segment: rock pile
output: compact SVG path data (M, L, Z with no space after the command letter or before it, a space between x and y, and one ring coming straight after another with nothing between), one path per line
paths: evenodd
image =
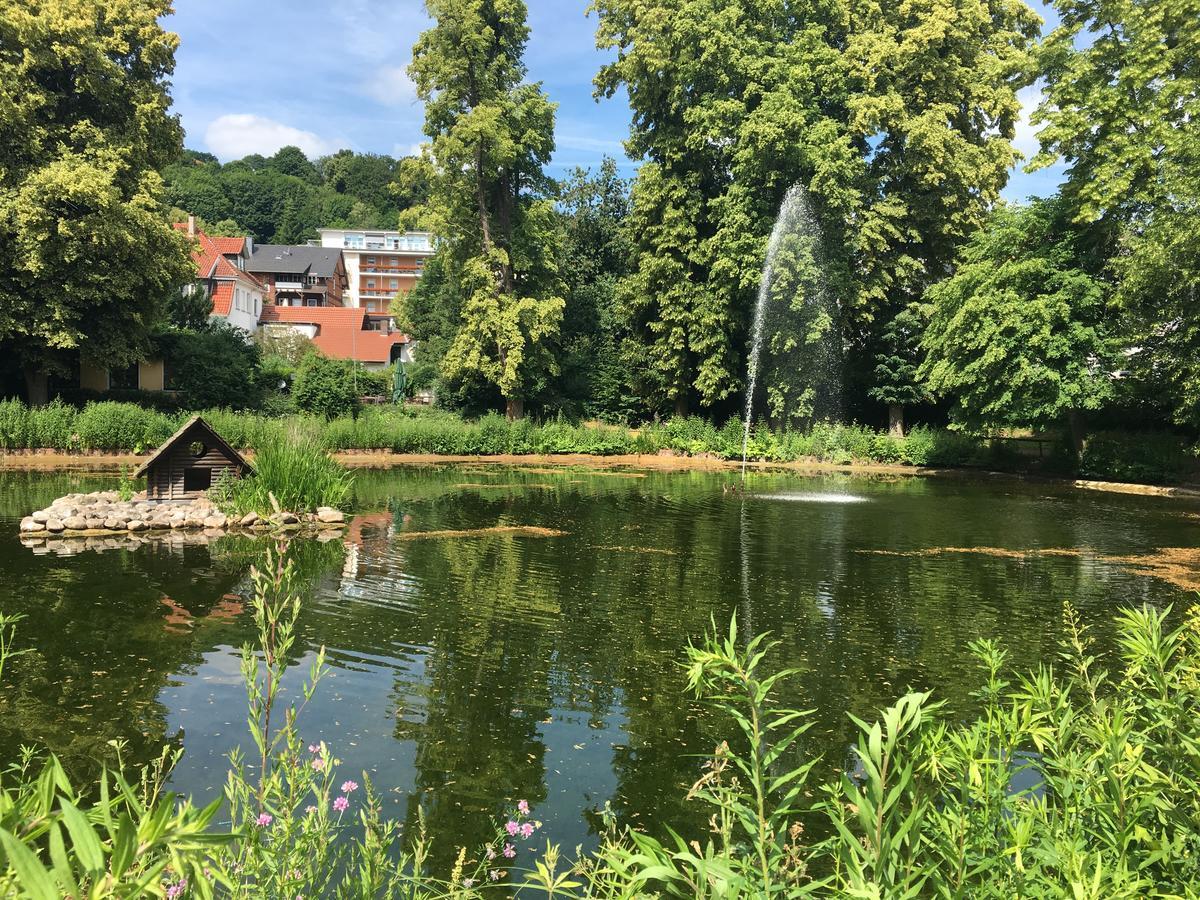
M149 502L143 493L123 501L115 491L103 491L86 494L69 494L56 500L48 507L22 519L19 528L22 536L90 536L120 533L183 530L225 531L232 529L264 530L274 528L297 529L307 523L336 527L345 523L345 514L328 507L321 507L315 513L301 514L279 512L265 518L251 513L236 519L229 519L208 497L187 501Z

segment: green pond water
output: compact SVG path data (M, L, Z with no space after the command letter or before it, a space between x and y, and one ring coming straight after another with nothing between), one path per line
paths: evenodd
M804 752L822 755L822 775L849 766L849 712L866 717L908 689L933 689L955 715L967 714L979 680L966 645L979 636L999 639L1022 670L1054 656L1062 630L1062 603L1069 598L1094 625L1102 654L1108 646L1112 615L1123 603L1187 604L1199 575L1177 565L1149 575L1136 560L1166 548L1194 548L1200 535L1200 506L1190 501L1096 493L1006 479L752 475L747 496L724 492L733 474L551 471L478 466L409 468L356 473L353 526L337 540L292 543L305 591L290 696L322 644L333 670L300 720L305 741L329 741L349 778L369 771L391 813L411 823L420 804L443 848L488 837L505 804L528 798L551 837L570 847L593 840L606 802L628 823L702 829L701 813L682 800L706 753L732 730L683 691L683 649L714 621L725 627L735 612L744 635L769 630L780 643L770 662L802 670L782 689L780 701L816 711ZM18 540L17 519L66 492L112 486L116 476L4 473L0 475L0 610L23 616L17 644L32 650L12 662L0 691L0 766L18 758L23 743L51 749L81 774L113 756L108 741L126 741L128 761L148 761L167 743L186 748L173 785L204 798L221 789L228 751L247 740L238 648L253 636L246 606L249 567L265 552L262 540L227 536L207 545L158 542L132 549L77 546L69 555ZM528 525L561 534L482 532L411 539L412 532L459 531ZM941 548L1066 549L1064 556L945 552Z

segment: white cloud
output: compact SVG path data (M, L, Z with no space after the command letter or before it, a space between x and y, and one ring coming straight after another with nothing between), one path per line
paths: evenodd
M1028 161L1041 149L1036 135L1042 125L1034 126L1030 121L1033 113L1043 100L1043 94L1041 86L1036 84L1019 90L1017 97L1021 105L1021 112L1015 127L1013 145Z
M379 67L368 80L365 87L367 94L382 103L391 106L410 105L416 102L417 97L415 83L409 78L405 66L389 66Z
M283 146L292 145L297 146L311 158L332 153L349 143L344 141L326 139L313 132L299 129L265 117L252 114L225 114L214 120L205 131L205 140L209 150L223 160L239 159L251 154L271 155Z
M421 156L425 142L416 142L410 144L398 143L394 144L391 155L395 158L401 158L407 156L412 156L417 157Z

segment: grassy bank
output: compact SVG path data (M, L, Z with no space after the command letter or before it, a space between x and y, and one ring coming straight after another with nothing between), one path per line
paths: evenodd
M436 411L384 407L365 409L359 416L331 419L307 416L272 418L251 413L210 410L203 415L234 447L257 450L287 434L301 434L328 451L387 451L391 453L469 456L583 454L600 456L672 454L741 459L743 427L733 419L721 427L693 416L634 428L562 422L507 421L497 414L470 421ZM986 439L950 430L916 427L901 439L864 426L820 424L806 430L773 431L761 426L753 432L748 450L752 460L772 462L817 461L836 464L868 463L942 467L975 467L1155 484L1181 484L1194 476L1197 456L1185 440L1173 434L1102 433L1094 436L1078 463L1065 448L1043 446L1039 456L1023 455L1018 443ZM187 414L174 414L116 402L93 403L79 409L61 403L30 409L16 401L0 402L0 450L146 452L157 446L179 426Z
M732 739L715 748L687 797L712 818L703 833L677 835L609 823L595 852L571 859L540 837L537 810L520 798L491 807L494 838L459 850L452 865L433 865L423 819L406 831L387 817L367 775L340 771L335 747L302 741L298 716L326 674L323 651L316 654L302 692L288 707L279 685L294 660L300 607L294 569L283 554L271 553L252 571L257 645L244 647L242 662L251 743L231 755L222 797L203 809L164 791L175 752L145 772L105 772L101 786L75 787L57 762L28 756L0 779L0 895L7 897L404 897L413 900L507 896L574 898L1027 897L1122 898L1195 896L1200 882L1200 707L1200 618L1193 612L1180 627L1167 611L1129 609L1116 617L1121 658L1111 669L1097 662L1087 632L1068 605L1060 665L1015 677L1006 671L1004 651L988 640L971 645L980 667L975 717L949 716L929 693L908 693L873 719L855 721L857 736L843 775L821 780L804 748L811 715L772 703L775 683L790 674L763 671L768 645L762 636L745 645L736 624L681 653L691 692L725 718ZM0 679L6 655L22 650L18 623L0 618ZM813 841L809 828L830 836Z

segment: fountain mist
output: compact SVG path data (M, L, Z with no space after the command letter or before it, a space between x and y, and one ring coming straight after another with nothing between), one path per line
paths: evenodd
M788 322L796 343L804 345L805 363L796 367L796 373L812 376L810 390L801 402L809 407L806 417L816 417L820 400L825 414L836 414L840 398L840 356L830 342L832 319L814 329L811 316L832 312L821 263L820 230L805 189L797 183L786 193L770 236L753 315L746 391L743 442L742 477L744 482L747 465L749 436L753 422L753 405L760 374L767 308L772 299L796 321ZM795 297L802 298L801 310L796 308ZM813 346L814 332L819 345ZM785 296L773 297L776 292Z

